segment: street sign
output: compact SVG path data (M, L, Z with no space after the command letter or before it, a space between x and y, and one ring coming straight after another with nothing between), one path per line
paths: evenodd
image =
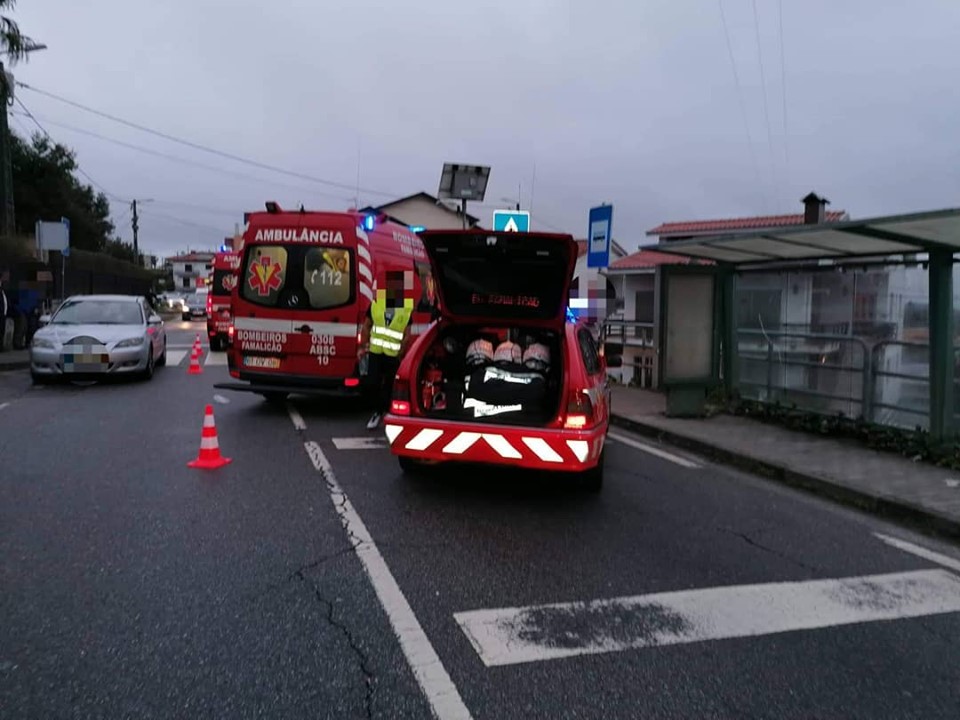
M609 265L613 207L609 205L604 205L592 208L589 212L588 229L588 243L587 266L595 268L604 268Z
M530 228L530 213L525 211L513 210L495 210L493 216L493 231L520 232L528 232Z

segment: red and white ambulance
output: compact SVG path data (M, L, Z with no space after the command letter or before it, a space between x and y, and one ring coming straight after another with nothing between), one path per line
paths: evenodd
M356 350L360 332L380 280L390 271L408 272L416 302L411 329L416 336L429 326L435 301L429 261L419 237L407 227L390 221L384 216L356 212L286 211L270 201L266 211L247 213L235 287L232 292L233 340L228 352L229 373L237 382L217 384L218 388L258 393L272 401L281 401L291 394L333 393L352 395L362 391Z
M216 253L214 258L212 279L207 297L207 332L211 350L225 350L229 344L229 333L232 322L231 311L231 299L233 290L237 283L237 275L240 259L240 253L226 251Z

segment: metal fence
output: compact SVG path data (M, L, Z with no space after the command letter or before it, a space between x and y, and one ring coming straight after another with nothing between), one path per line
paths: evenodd
M839 414L873 423L909 429L929 427L929 346L923 343L888 340L872 340L848 335L757 330L738 330L738 387L743 397L769 403L792 404L801 409L831 415ZM954 394L960 394L960 384L955 380Z
M600 342L608 349L608 353L623 356L623 370L618 373L623 381L641 388L652 389L657 386L659 375L659 353L655 339L654 323L616 319L606 319L603 324L600 335Z

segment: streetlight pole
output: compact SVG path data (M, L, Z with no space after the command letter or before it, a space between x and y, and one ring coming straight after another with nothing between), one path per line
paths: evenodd
M2 61L0 61L0 102L2 106L0 113L0 167L0 196L2 200L0 204L0 235L11 238L15 233L15 209L12 170L12 162L10 136L8 120L8 107L12 104L14 96L13 81L13 75L8 73ZM46 49L47 45L36 43L30 43L23 48L24 57L29 53ZM11 55L8 51L0 55Z

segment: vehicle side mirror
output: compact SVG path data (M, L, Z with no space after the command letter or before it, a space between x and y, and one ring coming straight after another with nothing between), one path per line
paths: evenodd
M46 325L50 323L51 319L51 315L49 314L45 314L40 316L39 320L39 324L42 325Z
M162 323L162 320L160 316L155 314L151 314L148 320L149 324L153 325Z
M623 359L621 355L616 355L606 358L606 368L621 368L623 365Z

